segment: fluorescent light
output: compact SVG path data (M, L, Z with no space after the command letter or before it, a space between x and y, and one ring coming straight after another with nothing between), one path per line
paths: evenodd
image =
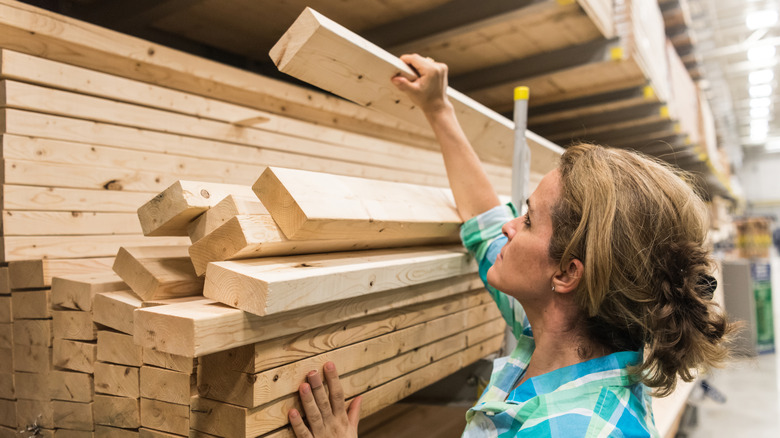
M765 70L760 70L749 73L749 84L760 84L770 82L774 78L774 74L772 70L768 69L763 69Z
M772 26L777 23L778 19L778 15L777 11L773 10L765 10L763 11L755 11L748 14L746 18L746 25L750 30L754 30L762 28L767 28Z
M768 131L764 130L765 131L753 130L751 127L751 136L750 134L751 141L756 142L760 142L766 139L767 137Z
M769 84L763 84L761 85L754 85L749 88L749 93L752 98L756 98L767 97L771 96L772 92L772 86Z
M776 152L780 151L780 140L775 139L766 143L765 148L766 151L771 152Z
M775 56L776 50L775 46L769 45L759 46L750 48L747 52L747 56L749 60L754 62L765 61L769 60Z
M758 107L756 108L751 108L750 113L751 118L755 119L760 118L765 118L769 117L769 107Z
M750 107L753 108L757 108L770 107L772 102L770 98L766 97L762 97L764 98L754 98L750 99Z

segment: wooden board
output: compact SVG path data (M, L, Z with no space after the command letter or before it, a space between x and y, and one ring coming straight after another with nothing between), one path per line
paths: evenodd
M282 168L269 167L265 169L252 188L287 237L292 240L306 240L392 238L443 237L457 239L461 221L449 190L429 187Z
M151 192L147 193L100 190L72 189L55 187L22 186L8 185L3 185L3 208L18 210L71 211L133 212L155 194Z
M138 428L140 425L140 407L139 400L134 398L120 397L96 394L93 406L93 411L95 424L130 429Z
M15 400L15 389L14 374L11 369L9 372L0 371L0 399ZM8 349L0 349L0 351L4 351ZM7 358L3 360L7 360L11 358Z
M94 438L139 438L139 431L135 429L124 429L119 427L115 427L97 424L95 424Z
M138 367L133 367L111 364L97 361L94 365L94 378L95 392L99 394L103 394L134 398L138 398L139 394L140 382L139 377L140 371Z
M48 390L51 377L53 372L32 373L28 372L16 372L14 378L15 382L15 392L16 398L43 401L50 401L51 397Z
M97 334L97 360L109 363L136 367L140 367L143 362L142 347L138 346L134 344L132 335L108 330L100 330Z
M89 341L93 341L97 339L97 328L93 322L92 315L90 312L69 310L54 310L52 313L52 326L56 336L65 339Z
M251 409L243 408L199 398L193 400L192 413L192 428L210 433L219 433L239 437L252 437L285 425L287 423L286 414L290 408L295 407L301 409L295 396L273 405L276 409L271 409L267 406ZM485 342L424 366L390 382L362 393L364 400L361 415L366 416L412 393L498 349L501 342L500 336L493 340ZM269 435L275 437L294 437L291 430L286 429ZM353 387L347 390L350 397L357 394L358 389Z
M396 55L407 53L417 53L447 64L452 75L456 75L482 69L592 40L603 36L596 24L579 6L583 3L593 3L593 1L584 0L579 2L571 1L549 1L516 3L514 9L476 21L470 20L462 25L450 28L407 43L391 47L387 50Z
M133 333L134 323L134 310L142 306L142 301L134 294L130 291L117 291L100 293L95 296L93 304L93 320L98 323L127 334Z
M92 402L84 403L69 401L55 401L51 401L53 412L53 423L56 428L87 431L91 432L94 428L93 409Z
M194 366L194 358L167 353L144 348L143 350L143 363L146 364L165 369L173 370L185 373L192 373Z
M192 396L197 394L195 376L190 369L189 372L182 372L149 366L143 366L140 370L140 395L145 398L177 404L188 405Z
M11 292L10 279L9 270L7 266L3 266L5 267L0 267L0 295L9 295Z
M492 317L492 319L483 319L473 318L472 325L466 325L466 315L457 315L461 318L450 318L438 326L441 331L408 330L403 333L399 332L362 342L257 374L246 374L218 369L212 370L207 367L202 367L198 375L200 396L251 408L294 393L304 380L306 373L314 369L321 369L326 362L331 361L338 364L340 373L344 378L364 367L392 367L395 360L400 362L409 361L413 354L427 354L432 351L440 349L445 350L449 342L441 340L461 332L465 335L464 347L471 341L478 342L483 341L488 336L500 333L504 325L497 312L486 315L486 308L477 308L478 315ZM484 321L491 321L483 326Z
M254 344L209 355L199 358L202 368L213 367L250 374L254 374L293 362L305 359L338 348L403 329L455 313L471 307L479 306L493 301L484 290L474 290L433 301L410 305L402 308L328 325L304 332L276 338Z
M138 209L139 218L145 235L158 236L164 235L175 236L187 236L187 225L199 215L218 203L226 196L234 194L246 197L251 197L251 189L247 186L186 181L178 181Z
M221 262L208 264L204 289L204 296L257 315L268 315L341 300L379 293L393 289L411 286L475 272L476 266L461 247L446 246L349 252L345 253L307 255Z
M13 321L12 298L11 296L0 296L0 323L9 323Z
M187 244L189 240L181 237L158 237L152 238L140 235L94 235L90 236L3 236L4 259L9 262L34 259L38 258L61 259L84 259L113 257L121 246L178 245ZM63 274L77 273L79 271L70 271ZM46 281L50 283L50 278Z
M41 347L51 347L53 336L51 319L20 319L13 322L13 341L14 345ZM60 337L58 332L58 337Z
M12 308L14 320L27 318L32 319L51 318L51 312L50 289L45 289L16 291L12 292Z
M53 400L57 400L81 402L90 402L94 400L94 382L93 375L87 373L68 371L55 370L50 373L49 386L49 394Z
M90 374L94 372L94 365L96 361L96 344L88 342L66 340L55 338L53 342L52 353L52 362L54 366L62 369L82 372Z
M19 3L3 0L0 26L7 37L4 45L11 49L36 55L44 54L48 58L104 72L112 73L202 95L208 95L232 102L355 130L383 133L387 138L399 134L400 123L349 103L325 95L177 51Z
M51 282L51 297L52 305L58 307L76 310L89 311L92 309L92 302L95 295L102 292L121 290L125 290L129 287L113 272L106 271L101 273L91 274L83 274L67 275L53 278Z
M69 235L112 234L141 234L141 229L136 215L129 213L66 212L34 211L11 211L7 210L2 212L2 217L5 235L44 235L48 234Z
M454 240L451 236L403 238L395 238L391 236L375 238L345 238L325 240L289 240L270 215L241 215L233 217L191 246L189 252L196 274L204 275L210 262L264 257L360 250L376 248L389 248L401 246L412 246L450 243Z
M12 352L13 369L17 372L42 373L49 373L52 369L53 351L53 347L40 346L20 345L18 344L13 347ZM54 345L57 345L57 341L55 338Z
M191 223L188 228L188 234L192 242L195 243L199 240L218 228L228 220L237 215L269 215L268 211L262 203L254 196L250 198L245 198L233 195L229 195L216 205L205 212Z
M399 73L411 80L417 77L411 68L395 57L311 9L307 8L273 48L269 54L281 71L353 101L391 115L425 129L429 129L426 119L401 91L397 90L388 80ZM511 162L511 155L513 148L514 126L512 122L449 87L447 92L467 136L482 160L506 165ZM529 141L534 159L531 166L533 171L544 174L555 167L561 149Z
M114 261L113 257L73 260L53 260L43 259L19 261L15 261L8 263L9 276L12 289L28 289L43 288L52 285L52 277L57 277L65 275L84 274L94 274L98 272L111 272L111 265Z
M16 403L16 413L17 427L21 428L25 428L29 425L36 425L43 428L54 429L53 414L53 407L51 401L43 401L20 399Z
M182 405L156 400L141 398L140 402L141 416L141 426L161 431L174 433L180 435L188 435L190 428L190 409L189 404Z
M203 285L203 279L197 276L189 257L188 248L184 246L153 246L149 247L121 247L116 257L113 267L115 273L120 276L136 295L144 301L198 295L202 295Z
M482 287L481 281L473 274L411 287L319 306L316 310L307 310L299 314L289 314L267 317L261 317L219 304L183 304L140 309L135 312L135 342L145 348L188 357L196 357L269 339L309 330L318 327L445 297Z

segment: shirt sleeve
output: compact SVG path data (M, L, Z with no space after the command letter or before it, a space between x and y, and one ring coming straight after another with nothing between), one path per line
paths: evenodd
M502 228L504 224L517 217L517 211L514 205L510 203L505 205L498 206L470 219L463 224L460 231L461 238L465 247L475 258L478 264L480 277L494 300L507 324L512 328L513 333L516 338L521 334L531 335L529 325L523 309L517 300L499 291L487 283L487 272L494 263L500 251L508 240L502 233Z

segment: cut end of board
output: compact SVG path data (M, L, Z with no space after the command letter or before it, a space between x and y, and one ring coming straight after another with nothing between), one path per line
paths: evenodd
M280 71L284 71L287 65L295 56L298 51L318 29L318 19L322 15L307 6L295 21L282 36L272 48L269 52L269 56Z

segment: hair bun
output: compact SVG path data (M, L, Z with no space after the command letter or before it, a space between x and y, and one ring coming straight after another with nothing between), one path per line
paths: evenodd
M717 288L718 284L717 280L713 276L706 274L701 274L697 282L697 287L701 289L701 295L703 299L710 300L713 298L714 293Z

